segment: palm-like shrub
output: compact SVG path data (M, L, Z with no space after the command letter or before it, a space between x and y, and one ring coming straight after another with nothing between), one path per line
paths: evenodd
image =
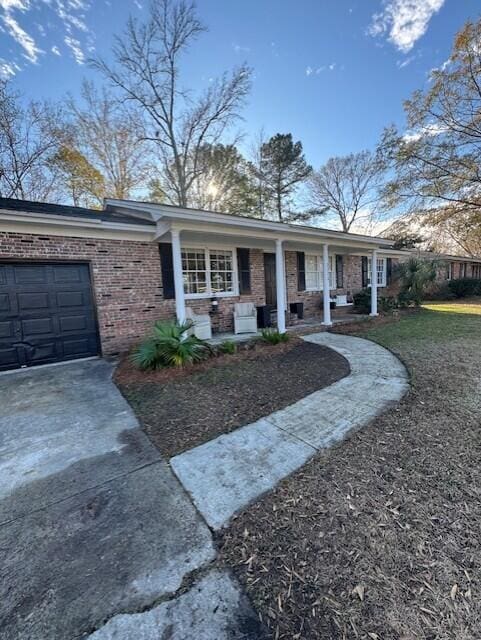
M412 257L405 262L400 263L397 268L396 274L399 279L400 285L399 301L402 303L413 303L417 306L420 304L429 285L435 281L437 272L436 268L436 264L432 261Z
M280 343L286 342L289 340L289 336L286 332L282 333L275 329L266 328L262 330L261 335L262 333L262 339L267 342L271 344L276 345Z
M173 366L178 367L199 362L211 355L211 347L204 341L193 335L187 335L188 330L192 327L191 321L180 324L176 322L159 322L155 323L152 335L139 345L132 357L132 361L141 369L154 369Z

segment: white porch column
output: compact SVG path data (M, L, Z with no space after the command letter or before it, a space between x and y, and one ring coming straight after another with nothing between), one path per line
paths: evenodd
M285 300L286 296L285 283L284 257L283 248L283 241L277 238L276 243L276 284L277 306L277 324L279 333L284 333L286 329L285 320Z
M323 320L322 324L326 326L331 326L332 324L331 318L330 301L330 289L329 266L329 248L328 244L324 244L323 247L323 314Z
M182 267L182 263L180 239L180 231L176 229L171 229L172 246L173 268L175 299L177 321L181 324L185 321L186 317L185 308L185 300Z
M378 304L377 296L378 298L377 271L377 251L373 249L371 260L371 311L370 316L378 316Z

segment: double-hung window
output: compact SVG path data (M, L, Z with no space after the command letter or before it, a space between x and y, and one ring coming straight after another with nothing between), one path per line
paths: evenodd
M305 281L306 291L323 291L323 260L321 255L307 254L305 256ZM329 285L330 289L336 288L334 280L334 267L333 269L334 261L333 256L329 256Z
M387 283L387 262L386 258L377 258L376 268L377 278L377 286L381 287L385 287ZM371 284L372 262L372 259L368 256L368 269L367 278L368 286L372 285Z
M186 297L209 297L213 295L233 295L236 288L234 262L234 252L229 250L194 248L183 248L181 253L184 287Z

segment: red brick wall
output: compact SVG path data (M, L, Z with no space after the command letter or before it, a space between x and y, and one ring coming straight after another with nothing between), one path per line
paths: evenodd
M286 270L288 298L288 303L293 302L303 302L305 318L320 314L320 306L322 298L322 292L299 292L297 289L297 256L295 251L286 251ZM362 288L362 279L361 256L343 255L343 288L336 288L331 290L332 295L354 294Z
M212 321L212 327L213 331L233 331L233 316L234 306L236 302L253 302L257 305L265 304L264 271L264 264L263 251L259 249L250 249L251 287L251 294L234 297L219 298L218 312L211 315ZM196 313L208 313L211 309L211 298L207 299L198 299L186 300L186 306L193 308Z
M0 232L0 258L36 259L43 260L80 260L90 262L98 316L99 328L103 353L108 356L127 349L141 338L152 326L155 320L173 316L174 302L162 300L162 286L159 254L157 243L117 240L99 240L91 238L77 238Z
M0 258L51 260L82 260L90 263L96 304L103 355L111 355L127 350L149 332L156 320L175 318L175 300L163 300L161 268L157 243L120 240L99 240L91 238L79 238L0 232ZM213 330L230 331L233 327L233 310L235 302L250 301L262 305L265 301L263 255L261 250L251 249L251 295L229 298L219 298L219 312L212 316ZM186 304L199 313L208 313L212 307L210 299L197 300L186 300Z
M97 309L103 355L111 355L127 350L149 332L156 320L175 318L175 300L163 300L161 270L158 244L149 242L66 237L0 232L0 259L75 260L90 262ZM251 294L237 297L219 298L218 312L212 315L213 331L231 331L233 327L233 311L235 303L241 301L251 301L258 305L265 303L263 250L251 248ZM286 272L288 295L288 302L304 301L306 317L319 314L322 292L297 292L297 253L289 250L286 254ZM344 255L344 288L332 290L333 294L356 293L361 287L361 257ZM186 300L186 305L193 308L197 313L208 313L211 309L211 299Z

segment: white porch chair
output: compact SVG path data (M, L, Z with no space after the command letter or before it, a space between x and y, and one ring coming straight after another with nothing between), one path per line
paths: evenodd
M257 333L257 311L253 302L246 302L244 303L236 303L234 311L234 328L235 334L244 333Z
M193 325L189 332L190 336L193 332L197 338L205 340L211 339L212 337L211 320L209 314L197 314L191 307L186 307L186 319L192 321Z

